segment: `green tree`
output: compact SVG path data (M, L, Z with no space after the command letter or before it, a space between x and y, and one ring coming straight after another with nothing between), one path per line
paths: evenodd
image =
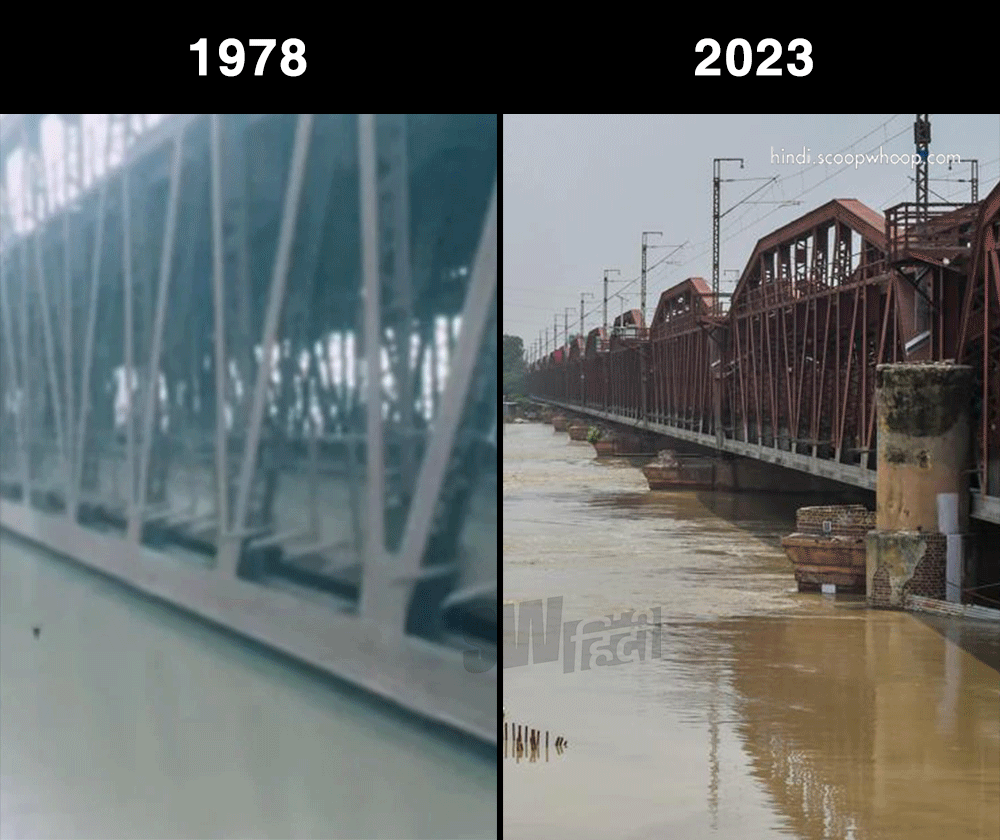
M524 381L525 365L523 343L521 337L503 334L503 392L509 398L524 394Z

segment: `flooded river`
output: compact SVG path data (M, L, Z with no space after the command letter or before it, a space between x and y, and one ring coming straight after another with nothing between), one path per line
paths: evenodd
M933 840L1000 837L1000 639L995 625L867 609L861 597L798 593L779 539L794 529L794 508L826 499L777 495L649 492L641 472L623 458L597 462L590 444L573 443L547 425L506 425L503 443L503 528L504 598L517 622L505 614L505 644L514 644L527 625L525 602L541 601L546 620L571 624L562 634L533 624L534 656L555 661L504 668L503 690L508 719L568 739L567 750L541 749L535 762L512 749L503 762L503 836L508 840L615 838L900 838ZM639 629L626 630L634 641L618 649L617 663L586 642L587 622L632 611ZM561 635L558 657L538 653Z

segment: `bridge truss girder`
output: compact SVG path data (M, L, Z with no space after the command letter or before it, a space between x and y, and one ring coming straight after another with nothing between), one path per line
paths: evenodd
M1000 275L997 258L999 192L995 189L978 210L968 205L936 205L918 220L907 204L891 208L888 221L854 200L833 200L762 238L748 261L727 314L719 319L703 312L707 290L688 280L664 293L650 329L650 340L619 343L608 352L588 340L586 359L567 365L536 366L529 375L531 392L566 405L574 402L606 419L612 418L698 443L870 487L876 460L875 369L880 363L961 358L978 370L982 409L976 412L979 493L973 504L974 515L1000 522L1000 354Z
M24 186L31 199L33 231L3 238L0 260L2 439L0 461L3 525L133 584L318 663L399 703L489 740L496 740L495 669L473 669L448 638L446 610L495 600L495 538L483 557L469 557L470 504L495 471L496 117L408 117L401 115L183 115L158 126L158 145L131 135L133 115L115 115L107 140L127 152L123 163L60 210L35 166ZM314 639L305 639L260 575L276 556L309 561L341 584L340 611L314 615L323 625ZM206 551L206 568L193 576L149 571L149 552L168 552L178 534ZM233 605L242 597L269 616L270 628ZM64 171L82 187L84 159L78 152ZM40 157L23 121L22 147ZM109 392L116 376L124 382L118 406Z

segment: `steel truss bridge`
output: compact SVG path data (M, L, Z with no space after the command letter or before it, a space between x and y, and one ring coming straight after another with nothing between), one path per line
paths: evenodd
M876 458L875 369L880 363L952 359L973 366L977 382L973 410L976 465L972 473L972 513L981 519L1000 524L1000 185L978 204L899 204L887 210L884 217L855 200L832 200L758 240L724 313L702 278L692 277L663 292L648 328L638 310L622 313L609 336L600 328L528 366L529 391L538 397L580 413L874 490Z
M153 125L141 115L109 115L101 142L85 144L82 115L57 115L64 141L55 177L42 148L42 115L0 116L0 330L0 526L147 594L172 603L369 690L383 699L495 745L497 736L496 647L496 115L191 115L171 115Z

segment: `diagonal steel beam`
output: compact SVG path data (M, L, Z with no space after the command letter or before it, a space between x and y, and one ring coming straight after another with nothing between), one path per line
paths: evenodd
M313 114L299 114L297 123L275 259L263 332L261 362L258 366L253 401L239 477L236 505L233 513L232 532L223 535L217 557L216 571L226 577L235 577L240 541L244 530L252 480L256 465L267 385L270 378L278 323L284 299L292 248L294 242L302 189L313 122Z
M108 180L104 179L99 189L94 248L92 256L91 281L87 326L84 341L83 366L80 387L76 452L75 472L71 488L74 498L79 495L82 478L82 469L85 450L84 445L87 423L90 407L90 385L100 286L100 271L103 254ZM70 510L75 512L75 507L71 505ZM107 135L104 144L107 145Z
M421 467L393 578L399 594L380 608L397 611L405 610L424 557L448 464L466 404L473 375L496 294L497 266L497 198L495 185L490 199L463 309L460 334L442 401ZM393 621L389 626L403 626ZM406 617L397 614L393 619Z
M153 435L154 409L159 396L159 381L160 359L176 234L176 223L183 154L183 127L181 127L174 142L167 210L161 257L157 304L150 353L143 411L139 476L136 505L129 520L129 540L139 541L141 533L141 525L147 500L147 480Z

